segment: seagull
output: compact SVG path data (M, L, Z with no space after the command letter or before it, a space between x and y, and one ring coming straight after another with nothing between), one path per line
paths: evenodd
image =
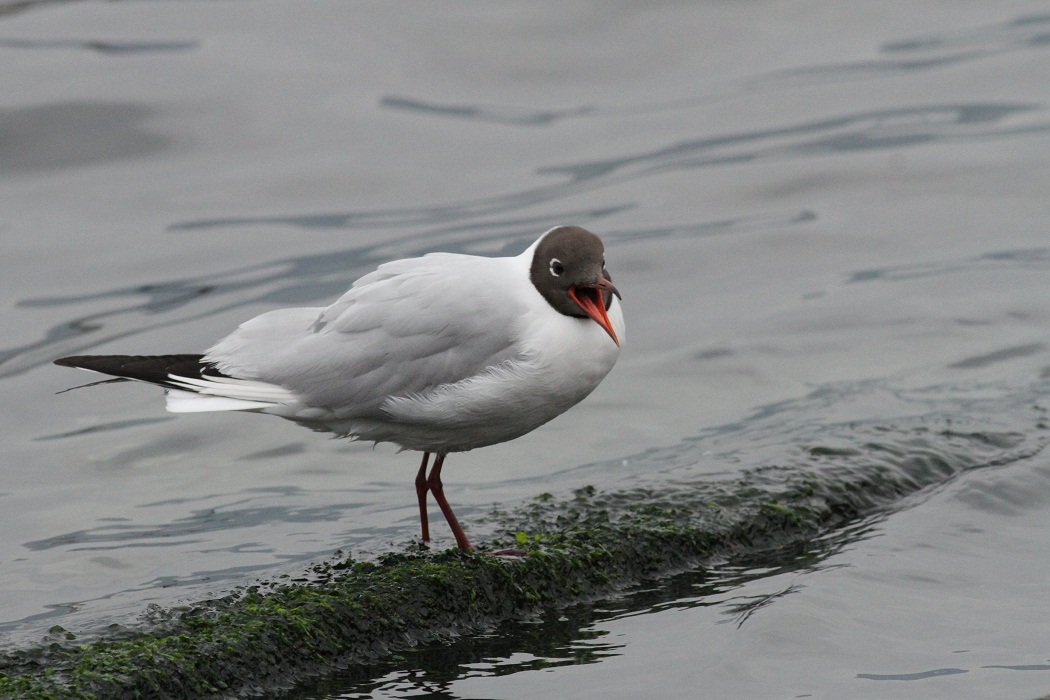
M625 331L618 291L605 267L604 246L598 236L578 226L558 226L547 231L519 256L493 258L440 252L386 263L356 281L346 293L329 306L278 309L250 319L202 354L70 356L54 363L162 386L169 412L245 411L275 415L317 430L352 439L389 443L424 454L415 481L423 542L430 542L426 494L432 493L461 550L473 549L443 492L441 473L446 455L516 439L550 421L587 397L615 365ZM431 454L436 458L427 474Z

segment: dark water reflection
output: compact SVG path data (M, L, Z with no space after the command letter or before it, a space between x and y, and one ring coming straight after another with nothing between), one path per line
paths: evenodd
M674 447L651 451L632 458L643 473L660 473L661 499L669 498L666 488L682 488L687 501L713 481L709 473L698 486L684 466L696 461L713 460L750 470L748 480L738 488L778 483L802 468L868 473L881 467L919 475L944 474L945 483L918 493L880 513L810 541L759 550L744 548L737 555L664 578L643 582L614 597L537 612L533 618L499 624L487 633L414 649L387 663L355 667L282 696L302 700L422 696L452 698L484 697L469 682L479 679L512 678L519 674L601 663L637 652L638 642L613 633L631 621L668 613L677 617L701 611L691 639L648 641L660 656L662 645L676 647L673 657L691 655L677 646L696 644L696 664L721 654L705 647L703 624L725 625L744 632L782 626L779 609L792 598L802 598L801 606L829 624L857 628L838 600L821 593L822 581L834 573L866 579L879 564L871 544L889 536L889 519L908 512L921 521L930 501L950 496L997 517L1035 512L1047 499L1033 482L1050 478L1042 455L1047 437L1028 427L1045 413L1046 385L1032 386L1006 397L976 398L978 392L958 386L897 393L905 404L935 408L933 414L881 424L812 422L815 416L838 412L881 388L853 386L817 390L804 401L769 405L736 424L723 426ZM977 664L966 668L944 667L899 673L852 672L858 681L919 681L983 670L1041 670L1042 664ZM938 585L941 573L936 568L927 574L911 573L918 585ZM615 514L617 500L598 500L595 505ZM508 688L528 686L529 680L516 679ZM672 676L683 671L666 665L662 669ZM879 636L878 627L859 633ZM784 628L783 635L794 640L796 633ZM980 431L963 427L975 420ZM818 613L827 600L832 609Z
M49 51L59 49L95 52L104 55L130 55L186 51L198 48L198 43L193 41L175 42L135 42L113 41L69 40L0 39L0 48L6 48Z
M740 592L750 582L787 575L820 571L828 566L827 560L839 550L874 534L878 519L872 519L813 542L797 544L787 548L751 552L714 565L640 583L616 597L539 612L531 619L500 624L485 634L472 635L449 643L428 645L408 652L389 664L378 664L340 673L282 696L290 700L354 699L376 697L464 697L452 687L455 681L474 678L508 676L519 673L601 662L622 653L624 644L600 628L602 622L668 611L711 608L724 618L721 622L738 627L763 608L800 590L798 584L788 584L773 593L752 596Z
M1026 15L1003 23L887 42L879 50L884 59L796 67L749 76L709 93L673 101L659 101L636 105L586 106L560 110L532 110L522 107L461 104L443 104L407 96L386 96L380 101L383 107L421 115L518 126L545 127L566 119L619 116L633 114L651 114L688 108L741 95L843 83L900 77L988 59L1012 52L1040 49L1050 42L1050 15Z
M152 130L145 125L158 111L148 104L98 102L63 102L39 106L0 110L0 177L85 166L109 161L142 158L162 152L172 146L170 137Z
M175 231L269 224L303 227L378 228L460 223L500 215L540 204L548 205L571 196L635 181L666 172L728 166L734 164L788 161L804 158L901 148L918 145L960 143L1050 132L1050 120L1042 103L960 103L884 109L846 114L783 127L708 136L661 145L643 151L603 160L538 168L537 174L566 176L562 182L498 196L437 206L400 208L372 211L324 213L301 217L244 217L180 222L170 227ZM1027 117L1018 125L1013 118L1023 114Z
M478 106L470 105L443 105L407 97L386 96L381 99L380 104L384 108L407 111L415 114L430 115L518 126L545 126L566 118L587 115L597 110L585 107L566 110L543 110L537 111L522 109Z
M214 496L204 500L227 500L222 506L193 510L190 515L171 522L155 525L140 525L129 522L104 524L88 530L66 533L40 540L24 542L22 546L32 551L51 549L56 547L82 551L125 550L140 547L182 546L191 542L208 542L213 540L205 535L217 532L227 532L239 529L271 526L278 523L309 523L337 521L368 504L360 502L352 502L314 507L265 506L252 504L252 500L257 497L248 490L246 498L230 501L228 496ZM293 487L282 489L265 489L263 494L294 497L301 491ZM178 500L152 504L143 504L142 508L186 502ZM237 547L252 546L241 542Z
M1050 270L1050 248L1037 248L1010 250L998 250L970 257L862 270L850 273L846 283L892 282L927 278L963 272L988 271L1001 270L1004 264L1014 269Z

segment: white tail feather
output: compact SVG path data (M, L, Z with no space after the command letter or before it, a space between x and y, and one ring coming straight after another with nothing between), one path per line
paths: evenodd
M183 389L169 389L166 398L166 409L170 412L181 413L219 411L258 410L296 401L296 397L294 393L280 386L264 382L223 377L214 377L194 378L168 375L172 382Z
M215 396L203 395L188 391L169 389L166 394L166 410L175 413L188 413L199 412L256 410L273 407L279 404Z

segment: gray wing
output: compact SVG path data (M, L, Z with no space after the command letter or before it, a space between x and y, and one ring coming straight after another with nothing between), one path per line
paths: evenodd
M295 392L306 405L327 408L342 417L383 418L380 406L388 397L423 394L438 386L466 379L515 356L515 321L520 315L520 302L511 294L501 294L511 272L503 260L437 253L417 259L389 262L356 282L346 294L329 307L279 310L256 317L210 349L204 357L232 376L274 383Z

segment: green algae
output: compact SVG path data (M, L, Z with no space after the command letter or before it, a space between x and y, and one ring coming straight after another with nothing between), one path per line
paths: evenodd
M972 468L1003 463L1026 455L1017 436L991 440L984 436L943 436L866 445L862 453L831 448L808 449L804 463L750 469L727 480L702 480L669 488L639 488L610 493L586 486L566 500L543 494L513 514L504 516L507 536L487 544L490 551L513 546L522 556L502 557L456 551L391 553L374 562L341 561L314 567L314 581L249 588L169 614L157 625L90 642L78 642L63 630L51 644L5 654L0 660L0 698L191 698L272 694L306 679L356 665L373 663L410 648L492 628L500 622L534 615L537 611L601 596L647 578L698 568L716 557L805 543L865 517L896 506L902 498Z

